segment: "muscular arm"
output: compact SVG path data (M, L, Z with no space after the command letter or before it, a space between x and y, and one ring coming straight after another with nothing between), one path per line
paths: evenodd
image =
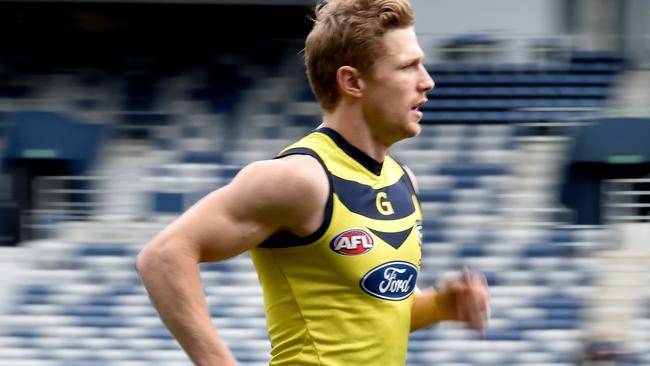
M327 179L320 165L312 158L304 156L293 156L283 159L254 163L242 170L231 184L209 194L191 208L152 240L139 254L136 263L137 269L153 303L163 321L196 365L236 366L236 361L213 328L199 277L198 263L226 259L241 253L257 245L280 228L302 236L309 234L320 225L328 192Z

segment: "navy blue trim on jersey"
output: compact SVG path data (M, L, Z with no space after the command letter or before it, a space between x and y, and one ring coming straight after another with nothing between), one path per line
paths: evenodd
M401 178L393 184L379 189L375 189L370 186L353 181L344 179L332 174L332 181L334 186L334 190L338 196L342 204L350 211L372 219L381 220L393 220L403 218L412 214L415 210L413 203L411 189L408 183L408 177L404 173ZM377 206L378 194L384 193L386 202L389 202L392 208L392 213L388 214L379 212Z
M416 190L415 185L408 172L406 166L398 162L400 166L404 172L404 174L403 178L406 180L410 190L415 197L420 212L422 212L422 208L419 196L419 192Z
M415 183L411 178L411 176L407 170L408 169L406 165L395 159L394 159L398 165L402 168L402 170L404 173L404 177L407 182L409 188L413 195L415 196L417 204L420 210L421 213L423 211L422 210L419 193L416 189L415 187Z
M339 148L369 171L375 175L380 176L382 171L383 163L375 160L348 142L337 132L330 128L322 127L315 130L315 132L319 132L325 134L333 140Z
M319 239L326 231L331 221L333 208L333 187L331 175L325 164L315 151L308 148L292 148L275 157L280 158L292 155L307 155L312 157L318 161L325 171L328 178L329 186L329 194L325 209L323 221L321 225L315 232L304 237L300 237L288 231L280 231L273 234L258 246L262 248L284 248L302 246L312 243Z
M378 237L395 249L397 249L402 246L402 245L408 237L413 229L413 226L405 230L397 232L385 232L373 229L368 227L369 230Z

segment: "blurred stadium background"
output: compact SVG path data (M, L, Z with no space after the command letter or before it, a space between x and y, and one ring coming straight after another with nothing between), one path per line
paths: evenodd
M131 0L123 1L0 1L0 278L0 366L189 365L189 361L159 321L134 271L134 256L150 238L202 195L228 182L245 163L267 157L319 124L319 109L306 81L300 55L314 1ZM425 106L422 137L397 144L393 153L418 174L425 216L421 287L464 265L485 272L491 285L493 312L490 328L483 337L454 323L411 334L408 365L468 366L499 365L559 366L589 364L650 365L650 178L650 2L643 0L412 0L418 20L416 28L436 87ZM258 281L246 254L232 260L203 266L202 274L215 325L244 366L268 365L269 349Z

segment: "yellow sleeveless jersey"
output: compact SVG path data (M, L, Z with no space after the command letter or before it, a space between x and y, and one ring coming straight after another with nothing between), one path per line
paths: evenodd
M420 265L421 251L421 209L409 178L400 165L387 155L383 163L378 163L348 143L336 131L321 127L284 150L278 155L304 154L313 156L322 164L330 179L330 195L323 224L314 234L300 238L288 233L278 233L250 252L263 289L266 317L272 345L271 365L382 366L404 366L406 358L413 294Z

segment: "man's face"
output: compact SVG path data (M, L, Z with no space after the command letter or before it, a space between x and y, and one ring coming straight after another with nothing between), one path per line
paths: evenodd
M364 115L371 127L376 138L387 145L391 145L400 140L418 135L421 129L419 122L423 115L417 108L426 101L426 92L434 88L434 83L423 65L423 52L419 46L413 27L389 30L383 37L383 42L385 53L374 62L373 70L360 78L364 84L364 90L362 100Z

